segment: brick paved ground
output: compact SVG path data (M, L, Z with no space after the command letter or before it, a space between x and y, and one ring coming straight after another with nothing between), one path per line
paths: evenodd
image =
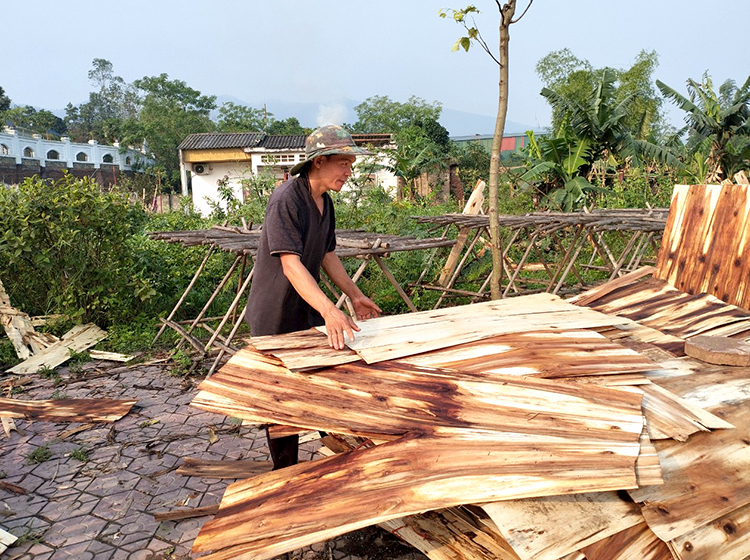
M115 423L94 425L74 434L69 432L82 424L15 421L19 430L8 439L0 431L0 476L3 481L24 489L23 495L0 487L0 525L21 539L2 555L2 560L175 560L191 558L190 547L207 517L156 523L152 512L217 504L230 481L177 475L173 472L184 457L214 460L248 458L269 461L264 433L257 427L242 426L237 420L188 407L198 383L171 375L166 365L124 367L107 362L92 361L72 369L58 368L59 380L32 375L32 381L18 397L27 399L68 398L117 398L138 399L130 413ZM425 558L378 529L369 528L287 554L283 558L340 560ZM317 442L302 445L300 460L308 460L316 456ZM51 458L39 463L32 462L33 452L46 446ZM211 431L219 438L211 443Z

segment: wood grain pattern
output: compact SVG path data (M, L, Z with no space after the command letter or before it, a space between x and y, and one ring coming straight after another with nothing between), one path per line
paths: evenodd
M608 339L593 330L557 330L524 332L501 335L476 342L463 344L404 358L399 361L410 364L451 369L467 372L550 378L567 378L593 375L603 376L646 371L656 367L652 361L638 353Z
M94 324L76 325L58 341L50 345L42 351L31 356L22 362L7 370L12 373L23 374L34 373L43 368L53 369L68 360L72 352L80 352L87 349L106 337L107 333Z
M23 418L30 420L61 422L113 422L125 416L137 401L133 400L99 399L75 399L27 400L0 398L0 416L5 416L13 418Z
M631 527L591 545L586 546L582 550L588 560L674 560L669 547L650 530L647 524L644 523Z
M738 509L729 514L696 529L669 542L668 545L678 560L711 560L715 559L728 560L746 560L750 554L750 505Z
M750 268L750 187L746 185L677 185L674 190L670 209L656 266L655 277L665 280L677 288L691 294L710 293L722 300L746 309L750 309L750 278L747 273Z
M300 464L232 484L227 489L216 517L204 525L193 547L194 553L211 552L205 559L244 558L266 558L374 523L437 508L515 498L616 489L635 485L633 443L616 445L593 441L577 441L560 437L478 431L453 437L406 436L396 441L366 449L344 453L322 460Z
M719 334L726 336L750 330L750 313L736 306L728 304L711 295L705 294L690 295L672 287L664 280L650 278L615 290L589 303L591 308L604 313L625 317L666 334L685 339L694 336L704 334Z
M655 442L662 466L664 485L645 487L629 492L636 502L643 502L642 512L652 531L665 541L670 541L736 510L750 504L750 485L747 477L750 471L750 407L735 407L725 418L737 427L736 429L696 434L685 444L674 442Z
M567 433L577 430L588 437L628 440L642 431L641 396L628 391L578 384L567 384L541 379L466 373L392 362L369 366L360 362L323 369L311 374L288 371L279 361L248 349L242 349L216 374L200 384L198 393L192 403L196 407L261 423L277 423L330 432L391 438L406 434L479 428L492 430L550 434Z
M520 560L519 557L496 530L492 530L480 522L475 516L464 512L463 508L450 508L442 510L423 513L385 521L378 525L420 550L432 560Z
M484 339L502 334L551 329L583 329L617 324L618 320L592 310L575 306L551 294L544 293L517 298L504 299L475 304L403 315L375 318L360 324L361 330L354 341L349 341L347 345L358 353L366 363L374 363Z
M638 506L619 497L616 492L603 492L496 502L481 506L497 526L502 535L523 560L555 560L623 530L645 522Z

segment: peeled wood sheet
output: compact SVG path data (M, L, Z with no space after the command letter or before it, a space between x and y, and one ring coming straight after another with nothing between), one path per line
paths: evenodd
M12 373L23 374L34 373L43 368L53 369L68 360L72 352L80 352L87 349L106 337L107 333L94 324L76 325L58 341L50 345L43 351L32 356L8 370Z
M696 406L654 383L640 385L638 389L644 393L643 408L646 417L649 434L652 440L673 438L679 441L686 441L689 436L700 431L708 431L712 429L733 429L733 425L700 407Z
M675 560L667 544L658 538L649 528L647 524L642 523L605 538L594 544L586 546L582 550L588 560Z
M638 506L632 502L625 501L615 492L601 492L505 501L482 505L482 509L491 517L503 536L522 560L555 560L623 530L645 522Z
M253 337L248 341L253 347L262 352L277 357L288 369L297 370L314 369L362 360L357 353L347 348L340 350L335 350L329 346L327 336L315 328L286 334Z
M748 483L750 472L750 407L743 406L734 408L724 418L738 428L694 435L686 442L656 442L663 474L664 484L630 491L632 498L638 502L643 502L642 512L652 530L664 541L675 539L736 510L750 504L750 487Z
M198 393L192 403L196 407L260 423L268 422L334 432L387 438L409 433L428 433L440 428L445 432L475 428L532 433L579 435L585 438L624 440L637 439L642 430L641 395L629 391L578 384L565 384L548 380L496 375L490 376L414 366L398 362L367 365L360 362L323 369L311 374L289 371L278 360L244 348L235 354L219 372L200 384Z
M625 317L669 335L676 336L684 339L701 334L709 334L720 333L725 336L750 330L750 312L727 303L709 294L689 294L676 289L663 280L652 278L614 291L590 303L591 308L604 313Z
M477 431L451 437L405 437L396 441L357 451L344 453L322 460L304 463L235 483L228 487L216 517L204 525L194 544L193 553L213 552L203 558L214 560L242 557L264 559L375 523L423 511L459 505L525 497L619 489L636 485L633 465L637 451L634 443L606 444L592 440L575 442L569 439L540 435Z
M463 508L449 508L444 510L427 512L420 514L407 516L385 521L379 524L382 527L419 550L432 560L520 560L519 557L496 530L492 530L468 513L463 512Z
M137 401L133 400L99 399L77 399L27 400L0 398L0 416L57 422L113 422L126 415Z
M361 331L356 334L356 340L346 343L368 363L398 358L484 339L501 334L551 329L583 329L618 324L618 319L584 308L574 306L553 295L544 293L481 303L403 315L376 318L360 323Z
M750 557L750 505L739 509L710 523L700 527L667 543L677 559L681 560L744 560Z
M704 292L713 294L722 300L750 310L750 194L750 187L746 185L677 185L674 190L669 214L662 239L662 246L658 256L655 276L666 280L678 289L694 294Z
M602 376L647 371L656 367L652 361L636 352L608 339L593 330L559 330L512 333L403 358L399 361L417 365L445 368L478 373L514 375L548 378L565 378L595 375Z

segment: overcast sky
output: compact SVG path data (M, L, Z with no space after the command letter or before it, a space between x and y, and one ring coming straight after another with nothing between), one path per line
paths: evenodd
M0 58L0 84L14 103L55 110L86 101L91 87L86 75L95 57L112 61L115 73L128 81L164 73L206 94L237 98L256 108L267 102L272 113L274 101L319 103L321 121L354 122L357 116L343 108L377 94L405 102L412 94L448 109L494 116L497 109L498 72L496 64L481 50L451 52L452 45L464 30L451 20L438 18L440 8L463 8L465 4L431 0L160 0L120 2L85 0L23 2L6 0L2 6L3 34ZM533 68L549 52L567 47L580 58L589 60L594 67L628 68L642 49L657 51L660 63L655 76L684 94L686 78L698 80L708 70L717 85L730 77L741 85L750 73L750 48L738 32L750 15L749 0L633 0L628 3L604 0L536 0L524 18L511 27L509 119L537 129L548 125L550 112L539 92L542 86ZM482 13L475 19L489 44L497 44L498 9L493 0L473 0ZM671 111L673 124L680 124L680 112ZM519 0L519 12L528 2Z

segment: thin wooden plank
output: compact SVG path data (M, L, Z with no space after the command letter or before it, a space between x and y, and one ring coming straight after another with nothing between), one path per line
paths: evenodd
M219 508L219 504L213 504L187 509L180 509L161 512L153 512L154 522L159 523L165 521L174 521L199 517L216 514Z
M650 439L645 426L640 438L640 451L636 463L636 474L639 487L663 484L662 472L657 450Z
M644 392L643 408L646 418L649 435L652 440L667 439L671 438L680 441L686 441L690 435L702 431L706 432L715 429L733 429L733 425L719 417L683 399L658 385L652 383L641 385L637 388Z
M655 276L686 292L693 294L708 292L725 301L746 309L750 309L750 282L747 272L750 268L750 254L747 249L750 244L750 188L746 185L676 185L657 262Z
M728 304L709 294L690 295L673 288L663 280L651 278L634 285L627 286L612 292L589 304L592 308L604 313L625 317L669 335L685 338L703 334L709 334L716 329L733 325L737 333L750 328L750 313L736 306Z
M6 550L7 548L11 546L17 541L18 537L1 528L0 529L0 554Z
M113 422L121 418L129 412L137 400L101 399L75 399L27 400L0 398L0 416L5 416L13 418L24 418L28 420L59 422Z
M634 484L632 444L612 447L591 441L573 445L571 440L547 436L476 432L464 437L422 437L406 436L396 441L286 468L232 484L227 489L216 517L204 525L194 544L193 553L211 552L203 558L215 560L242 556L264 559L362 527L418 512L457 505L535 496L608 490Z
M51 345L41 352L32 356L8 370L10 373L25 374L34 373L43 368L53 369L68 360L72 352L80 352L89 348L106 337L107 333L94 324L76 325L57 342Z
M235 460L231 461L227 460L207 460L185 457L182 463L174 473L186 476L192 476L221 479L226 478L245 478L269 471L273 468L271 461L241 460Z
M590 302L595 301L612 292L625 286L629 286L652 274L655 270L653 266L645 266L612 280L611 280L566 300L570 303L581 306L587 306Z
M449 508L444 510L428 512L385 521L379 524L382 527L419 550L432 560L520 560L518 556L497 531L491 531L474 517L462 512L462 508Z
M481 506L498 526L500 532L522 560L554 560L577 551L604 538L644 522L638 506L619 497L616 492L602 492L497 502Z
M249 339L249 343L255 348L266 354L272 355L280 359L287 368L293 370L309 370L362 360L358 354L350 349L336 350L329 346L327 337L316 328L292 333L254 337Z
M673 540L738 509L750 504L750 487L747 476L750 471L750 406L735 407L725 416L726 420L738 427L733 430L723 430L693 435L686 443L656 442L663 474L664 484L630 491L631 496L638 502L643 502L642 512L651 529L664 541Z
M132 360L135 356L133 355L95 350L88 350L89 354L92 359L111 361L126 363Z
M557 330L553 331L536 331L506 334L471 343L462 344L400 359L404 363L478 373L528 376L546 378L567 378L585 376L603 376L646 371L655 368L655 363L640 354L615 342L611 342L601 334L590 330Z
M551 294L539 294L515 298L505 299L426 312L412 313L408 315L376 318L362 323L354 341L346 343L368 363L403 357L484 339L497 335L536 330L590 328L618 324L618 319L586 308L576 307Z
M445 431L480 427L493 430L533 432L553 434L575 430L592 437L629 439L642 431L641 395L617 389L510 376L476 374L414 366L398 362L391 362L370 366L360 362L319 370L313 375L289 371L277 360L246 348L236 353L217 374L202 382L192 404L196 407L260 423L276 423L329 432L390 438L410 432L423 433L439 428ZM611 424L619 426L613 432Z
M750 557L750 505L738 509L729 514L696 529L667 543L675 556L681 560L745 560Z
M646 523L641 523L606 538L594 544L586 546L582 550L587 560L674 560L669 547L652 532Z

